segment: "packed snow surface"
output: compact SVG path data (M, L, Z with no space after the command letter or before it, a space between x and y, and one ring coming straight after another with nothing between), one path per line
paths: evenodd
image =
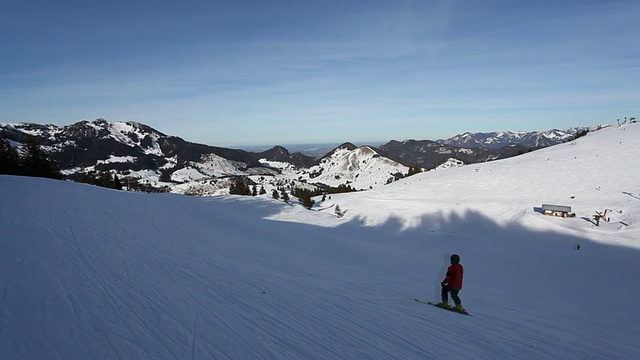
M639 282L640 264L640 124L606 128L571 142L504 160L422 173L370 191L330 196L310 210L267 197L203 197L125 192L54 180L0 176L0 355L4 359L608 359L636 359L640 352ZM414 302L414 298L436 301L450 254L459 253L466 271L461 297L472 318ZM542 215L542 203L571 206L577 217L561 218ZM606 209L608 217L597 225L593 215ZM340 207L343 217L335 216L335 207Z

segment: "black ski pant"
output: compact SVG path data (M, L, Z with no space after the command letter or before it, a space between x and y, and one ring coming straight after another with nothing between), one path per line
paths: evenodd
M448 302L448 293L450 292L453 300L456 305L461 304L461 300L458 296L460 289L454 289L452 288L448 285L443 285L441 294L442 302Z

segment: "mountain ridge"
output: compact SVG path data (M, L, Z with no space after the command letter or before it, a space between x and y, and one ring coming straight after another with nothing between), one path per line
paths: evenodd
M357 146L349 142L343 143L321 157L315 158L299 152L291 153L284 147L277 145L265 151L253 152L195 143L159 131L150 126L135 121L113 122L100 118L92 121L85 120L69 125L63 126L28 123L0 123L0 136L18 144L24 143L27 137L35 138L48 155L59 164L66 176L72 179L86 173L99 172L112 172L130 180L141 180L159 187L178 189L177 184L193 183L191 189L204 181L215 182L217 191L221 191L228 186L228 177L246 176L251 178L251 182L276 188L289 180L292 186L319 187L360 184L355 189L362 190L384 185L406 173L409 167L419 167L425 170L435 169L442 164L448 166L490 161L517 155L535 149L508 142L516 140L548 146L551 142L542 142L536 139L551 139L547 132L525 133L504 132L498 133L481 133L471 147L454 146L465 143L470 144L475 135L468 133L443 141L419 140L391 141L378 147L368 146ZM558 143L575 135L570 132L560 132L554 129L555 138ZM509 143L501 148L496 148L496 143ZM381 174L374 174L373 169L380 169ZM357 165L366 163L374 168ZM342 153L331 161L336 152ZM489 144L493 146L479 146L477 144ZM368 174L359 174L362 170Z

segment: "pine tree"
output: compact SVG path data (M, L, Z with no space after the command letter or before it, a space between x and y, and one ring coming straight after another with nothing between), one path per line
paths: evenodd
M19 167L20 161L19 156L16 150L11 146L9 142L4 139L0 139L0 174L18 175L20 171Z
M272 193L272 197L277 200L280 198L279 193L275 188Z
M251 195L251 191L250 186L246 184L244 179L239 177L239 178L234 179L236 180L231 183L229 190L230 194L243 195Z
M118 174L114 174L114 189L121 190L122 190L122 185L117 175Z
M422 168L418 165L413 165L415 166L410 167L406 176L411 176L422 172Z
M280 193L281 193L281 197L283 201L288 203L290 199L289 195L287 193L284 188L281 188Z
M315 203L315 200L314 200L309 197L305 197L301 199L302 201L302 205L307 208L310 209L312 208Z
M312 198L312 196L316 195L316 192L307 189L299 188L294 188L293 191L293 195L299 198L302 205L309 209L313 206L315 202Z
M259 193L261 195L267 194L266 193L266 189L265 191L264 186L261 186Z
M59 170L53 161L49 160L46 156L40 149L38 145L33 138L28 138L25 143L24 154L20 161L21 165L21 173L26 176L43 177L58 179L62 179L62 176Z
M112 178L110 173L106 171L103 172L102 171L96 181L96 185L99 186L109 188L113 187L112 186Z

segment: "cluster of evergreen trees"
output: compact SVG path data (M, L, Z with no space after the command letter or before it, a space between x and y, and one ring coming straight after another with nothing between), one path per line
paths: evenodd
M410 167L407 174L406 173L406 177L408 177L422 172L422 168L418 165L413 165L415 166Z
M243 177L236 177L231 183L229 189L230 194L250 196L254 196L266 194L265 186L260 186L259 191L256 184L252 184L250 179ZM299 199L303 206L310 208L314 205L315 201L311 197L317 196L323 193L323 191L318 189L313 190L293 187L290 194ZM272 191L272 196L274 199L281 200L288 203L291 199L287 190L284 186L280 186Z
M272 193L272 197L277 200L280 199L281 199L285 202L289 202L290 200L290 198L285 188L284 187L280 187L276 190L275 188Z
M259 191L256 184L249 184L250 180L242 177L238 177L232 182L229 188L230 194L250 196L254 196L266 194L266 191L262 185Z
M573 136L573 140L577 139L581 137L586 136L589 132L588 128L583 130L579 131Z
M57 179L64 179L60 171L58 165L45 154L33 138L27 138L21 149L16 149L5 139L0 139L0 174L15 175L50 178ZM122 185L116 175L112 176L109 172L101 172L97 173L84 174L73 179L75 181L116 189L122 189Z
M56 179L62 179L63 177L56 163L47 157L45 153L41 150L33 138L27 138L24 145L20 151L16 150L6 139L0 139L0 174L16 175L51 178Z
M313 206L315 202L312 197L322 194L322 191L317 189L316 190L312 190L300 188L293 188L292 194L298 198L302 204L304 206L309 209Z
M416 174L420 173L423 171L421 167L419 165L415 165L410 167L406 175L399 172L395 173L392 177L387 180L386 184L390 184L395 181L397 181L403 178L415 175Z
M89 184L113 189L122 190L123 186L116 173L112 175L108 170L103 172L95 172L87 174L82 174L79 178L73 179L75 181Z
M327 193L334 194L351 192L355 192L357 190L348 184L342 184L337 187L329 187L326 191Z

